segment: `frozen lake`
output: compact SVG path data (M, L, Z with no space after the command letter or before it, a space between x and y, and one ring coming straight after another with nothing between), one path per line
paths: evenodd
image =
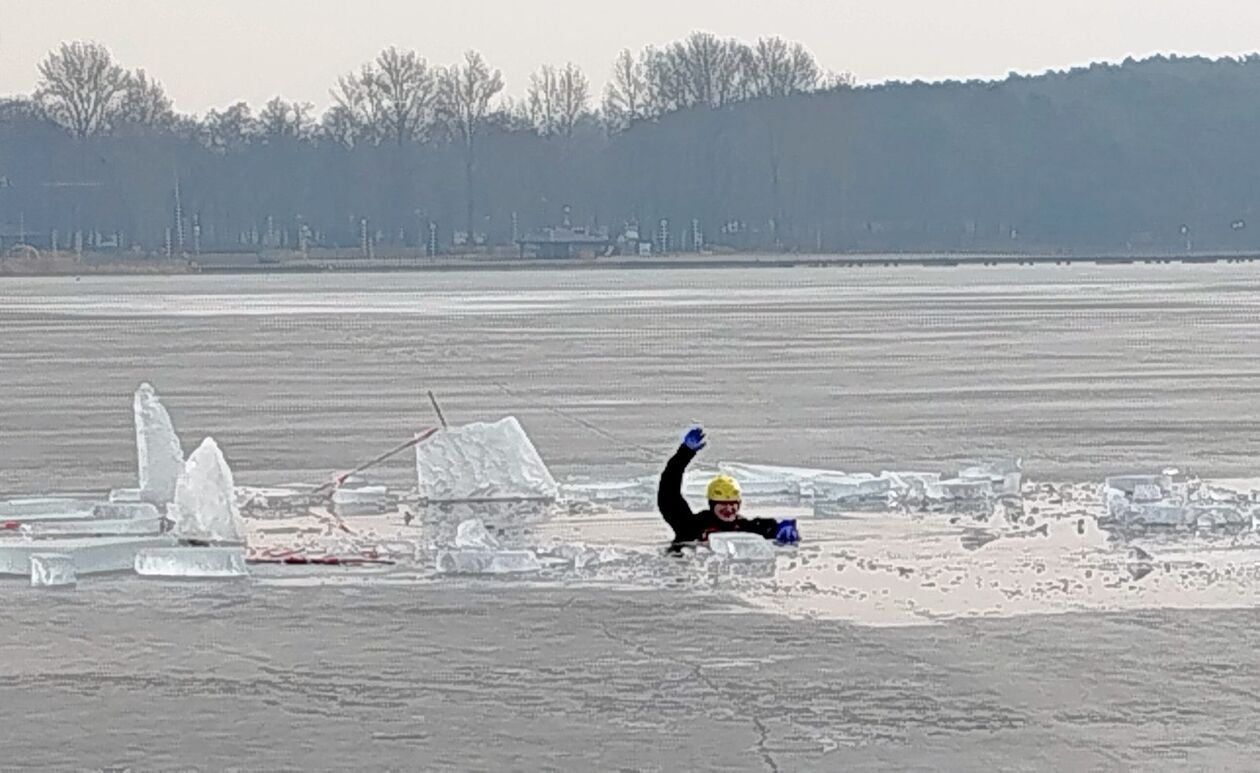
M615 479L653 471L687 422L700 419L711 429L710 457L853 470L934 467L974 456L1023 455L1030 479L1097 479L1107 470L1148 468L1172 462L1206 476L1254 475L1260 444L1260 273L1253 265L1076 266L1058 267L526 272L218 277L144 277L12 279L0 284L0 460L5 490L100 488L128 478L133 468L129 394L146 379L163 395L182 436L214 435L246 482L314 480L379 452L433 419L424 391L433 389L454 423L518 415L557 474L588 472ZM586 430L583 421L597 425L617 441Z
M1248 769L1260 742L1255 715L1260 549L1255 536L1188 547L1142 542L1156 557L1145 579L1129 574L1124 547L1060 519L1043 539L1003 539L976 551L959 543L961 525L901 518L801 521L806 542L769 583L747 578L736 595L683 586L448 580L336 573L329 585L273 574L223 584L96 577L67 593L3 584L8 624L0 627L0 701L15 712L1 737L9 760L40 768L554 769L727 770ZM242 484L313 482L379 453L433 420L425 392L432 388L452 423L518 416L555 473L622 479L655 472L689 421L703 420L712 435L706 461L735 460L865 471L948 468L973 457L1023 455L1026 479L1097 481L1111 473L1175 465L1208 477L1255 477L1260 440L1254 410L1260 390L1260 271L1253 265L576 272L4 280L0 292L0 491L29 492L135 485L131 394L142 380L155 385L188 449L213 433ZM537 534L654 552L667 535L652 515L577 513L539 527ZM407 454L382 475L406 486L414 474Z

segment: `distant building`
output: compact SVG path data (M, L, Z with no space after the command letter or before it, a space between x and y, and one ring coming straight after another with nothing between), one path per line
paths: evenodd
M613 243L606 229L588 229L583 227L559 226L545 228L529 232L517 241L522 259L529 257L548 259L561 258L594 257L611 254Z

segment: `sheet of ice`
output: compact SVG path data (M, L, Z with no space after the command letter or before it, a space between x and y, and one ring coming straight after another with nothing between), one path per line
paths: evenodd
M343 505L384 506L388 496L388 488L383 485L364 485L352 487L339 487L333 493L331 499L334 504Z
M501 547L499 541L490 533L479 519L469 519L458 523L455 541L456 548L465 549L477 549L496 550Z
M604 482L583 480L569 480L560 486L560 493L565 498L598 503L636 504L649 503L655 499L658 478L653 476L629 480Z
M775 557L775 552L770 542L759 535L739 532L721 532L709 535L708 544L714 555L726 560L739 561L773 561Z
M1166 474L1125 474L1127 475L1108 476L1105 480L1106 489L1114 489L1132 495L1138 486L1156 486L1166 493L1172 492L1172 478Z
M507 417L493 423L475 423L443 430L416 446L418 489L421 498L431 501L451 501L481 499L554 499L558 493L557 484L516 417Z
M213 438L206 438L184 465L168 515L174 523L172 533L182 539L192 539L216 542L243 542L245 533L244 526L236 503L232 472Z
M822 477L813 482L814 499L835 502L872 502L885 503L892 488L893 479L860 473L851 475L838 475Z
M74 586L77 582L76 567L72 556L62 553L35 553L30 556L30 579L32 587L59 587Z
M436 568L439 573L448 574L510 574L539 572L542 567L535 553L527 550L498 550L456 549L439 551L436 558Z
M16 521L21 523L41 521L87 519L94 517L94 511L97 503L87 499L63 497L30 497L11 499L0 501L0 521Z
M78 575L103 572L132 570L136 554L146 548L172 546L176 541L168 535L142 537L102 537L49 540L0 540L0 574L28 577L31 572L31 558L33 554L53 552L72 556Z
M140 499L162 507L168 504L175 498L178 479L184 468L184 455L168 413L150 384L144 382L137 390L133 400L138 460Z
M22 534L34 538L67 537L120 536L159 535L162 531L162 519L156 513L151 517L99 518L80 520L32 522L23 527Z
M134 571L143 576L181 578L223 578L247 576L246 552L243 546L203 547L182 547L152 548L139 551L134 558Z

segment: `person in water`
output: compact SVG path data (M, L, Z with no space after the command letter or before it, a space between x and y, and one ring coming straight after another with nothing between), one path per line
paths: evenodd
M682 493L683 477L688 464L707 443L702 427L693 427L685 433L681 445L667 463L659 481L657 501L659 511L675 534L670 550L677 553L684 543L704 542L714 532L739 531L753 533L781 544L797 543L799 539L795 519L779 521L769 518L756 518L748 519L740 517L742 495L738 482L727 475L718 475L709 482L706 493L709 506L706 510L694 513Z

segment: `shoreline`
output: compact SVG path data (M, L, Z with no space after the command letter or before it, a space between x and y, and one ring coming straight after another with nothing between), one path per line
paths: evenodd
M485 256L406 257L301 259L265 262L257 255L210 254L197 259L155 260L76 259L59 257L35 258L0 258L0 279L93 275L181 275L204 274L227 275L337 273L402 273L497 271L632 270L763 268L809 268L982 267L1089 264L1096 265L1246 263L1260 261L1260 253L1205 252L1180 255L1140 253L1110 254L1018 254L927 252L919 253L845 253L789 254L744 253L715 255L683 254L673 256L541 259Z

